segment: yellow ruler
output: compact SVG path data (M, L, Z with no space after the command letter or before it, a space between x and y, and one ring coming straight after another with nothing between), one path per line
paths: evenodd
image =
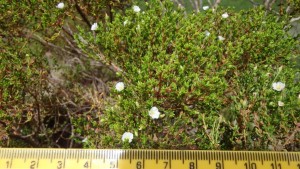
M20 149L0 148L0 169L300 169L300 152L270 152L248 151L212 151L190 150L129 150L107 149L26 149L28 148Z

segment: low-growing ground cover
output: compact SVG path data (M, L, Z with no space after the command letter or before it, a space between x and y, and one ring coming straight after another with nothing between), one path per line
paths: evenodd
M204 6L199 13L195 12L185 13L185 9L169 1L162 2L154 0L141 5L137 4L111 4L105 7L105 3L98 6L92 2L66 3L40 3L33 1L29 4L1 3L6 15L2 16L2 20L13 20L2 27L0 34L1 57L0 68L0 132L1 146L26 147L74 147L97 148L158 148L171 149L282 150L299 151L299 123L300 85L298 41L287 33L289 29L288 16L279 16L260 7L239 11L218 7ZM30 10L33 4L38 10ZM43 11L51 11L50 15Z

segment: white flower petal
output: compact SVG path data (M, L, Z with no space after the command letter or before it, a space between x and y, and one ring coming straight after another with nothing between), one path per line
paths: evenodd
M207 37L210 36L210 32L209 31L205 31L205 34Z
M218 36L218 39L221 41L225 40L225 38L221 36Z
M63 9L64 8L64 4L65 3L62 2L58 3L56 7L60 9Z
M132 142L133 138L133 134L129 132L125 132L122 136L122 141L125 142L127 140L130 144Z
M87 137L83 139L82 142L84 143L88 142L88 138Z
M149 112L149 116L153 117L151 118L154 119L158 119L160 115L160 112L159 112L157 107L152 107Z
M273 89L277 91L281 91L285 88L285 84L281 82L276 82L272 83L272 85Z
M284 107L284 103L282 101L278 101L278 106L282 107L283 105Z
M91 27L91 29L92 31L97 30L98 26L97 22L96 24L95 22Z
M135 12L137 13L140 12L141 8L140 10L139 6L133 6L134 13Z
M125 86L123 82L118 82L115 87L116 87L117 92L118 91L120 91L124 90Z
M224 18L225 19L229 17L228 13L226 12L227 13L222 14L222 18Z
M203 6L203 10L208 10L209 8L209 6Z

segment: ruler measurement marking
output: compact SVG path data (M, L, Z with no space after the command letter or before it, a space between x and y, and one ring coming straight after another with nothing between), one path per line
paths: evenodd
M46 157L44 158L49 159L50 159L50 163L52 163L53 159L53 154L55 157L56 151L55 149L52 154L51 156L49 153L45 152L46 153Z
M253 169L251 168L250 167L250 159L248 159L246 169Z
M262 154L258 154L258 159L260 159L262 166L263 164L263 158Z
M228 153L223 154L225 153L221 153L221 161L222 169L224 169L224 157L225 155L225 159L229 159L227 158L228 154Z
M284 154L284 156L283 161L287 161L288 159L287 158L287 154Z
M177 160L177 153L179 152L175 151L174 154L174 159Z
M27 152L23 153L21 153L25 155L24 162L25 163L26 162ZM16 157L20 158L20 154L21 155L19 151L17 154L18 156Z
M64 152L65 156L64 154L63 161L63 168L65 168L66 158L66 152Z
M79 158L80 150L78 154L76 154L75 158L76 156L77 163L79 163ZM72 152L72 154L73 154L73 153Z
M208 152L209 157L208 155L209 163L210 165L211 163L211 152Z
M137 160L138 158L138 153L135 149L134 151L134 159Z
M184 156L186 162L186 160L189 161L189 153L186 151L184 151Z
M271 154L270 155L271 158L270 158L273 163L275 163L275 167L272 169L276 169L277 168L275 160L273 155L275 155L273 153ZM272 164L271 163L271 165L272 165Z
M200 169L198 167L198 153L195 154L196 153L192 153L194 154L194 159L196 164L196 169Z
M164 151L165 155L164 160L167 160L171 154L171 152L167 151L165 153Z
M159 154L158 153L154 153L154 158L155 156L156 165L158 162L158 156Z
M239 156L240 154L235 153L234 155L235 159L234 157L235 161L236 166L237 164L237 159L238 161L240 157Z
M11 156L9 167L10 169L12 167L13 159Z
M106 159L113 160L116 167L117 168L123 169L123 162L127 166L130 159L134 159L133 163L130 168L135 169L138 161L141 168L138 169L151 169L158 165L158 169L173 169L186 168L203 169L209 166L218 169L230 169L224 166L232 166L234 169L234 161L236 166L241 164L247 167L243 169L260 169L264 168L273 169L300 169L300 152L261 152L253 151L255 152L239 151L218 151L184 150L100 150L64 149L36 149L32 150L22 149L14 149L10 152L7 148L3 148L0 152L0 156L5 167L6 168L14 169L14 167L23 168L43 168L53 166L60 166L59 169L65 168L69 169L69 166L74 166L77 162L81 167L83 160L87 168L91 169L96 167L93 162L97 160L95 164L100 164L103 159L106 167ZM25 166L22 165L24 161ZM177 167L178 162L179 160L179 164ZM48 166L47 164L52 164Z
M160 152L155 152L154 154L156 165L158 163L159 153Z
M145 159L143 155L142 159L143 163L142 161L142 168L144 169L145 167Z
M119 159L117 159L116 164L117 168L119 168Z
M89 159L89 168L92 168L92 161L93 160Z
M170 157L169 160L169 169L173 168L170 166L172 166L172 162Z
M38 157L36 164L37 168L39 168L39 159Z
M185 162L185 156L184 152L182 153L180 153L180 157L182 160L183 165Z
M283 161L284 157L282 154L279 156L279 161Z

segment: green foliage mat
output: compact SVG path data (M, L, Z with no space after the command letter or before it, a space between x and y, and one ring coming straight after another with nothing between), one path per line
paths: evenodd
M113 63L118 66L119 74L125 87L122 91L118 87L110 94L115 102L107 103L106 110L100 119L100 125L103 129L98 136L92 136L91 140L95 141L102 147L145 148L200 149L273 149L284 145L295 144L299 141L295 136L299 119L299 96L300 86L296 76L298 70L293 68L292 59L296 57L293 52L296 48L296 41L287 35L284 29L285 23L259 8L238 12L222 9L215 10L211 9L195 14L185 15L183 10L174 8L173 4L167 1L162 3L150 1L142 11L137 7L128 10L124 16L117 13L113 22L102 24L93 32L82 31L79 37L92 40L93 45L87 45L78 41L86 52L92 51L91 46L99 46L104 52L106 62ZM155 118L155 114L159 114L159 118Z

